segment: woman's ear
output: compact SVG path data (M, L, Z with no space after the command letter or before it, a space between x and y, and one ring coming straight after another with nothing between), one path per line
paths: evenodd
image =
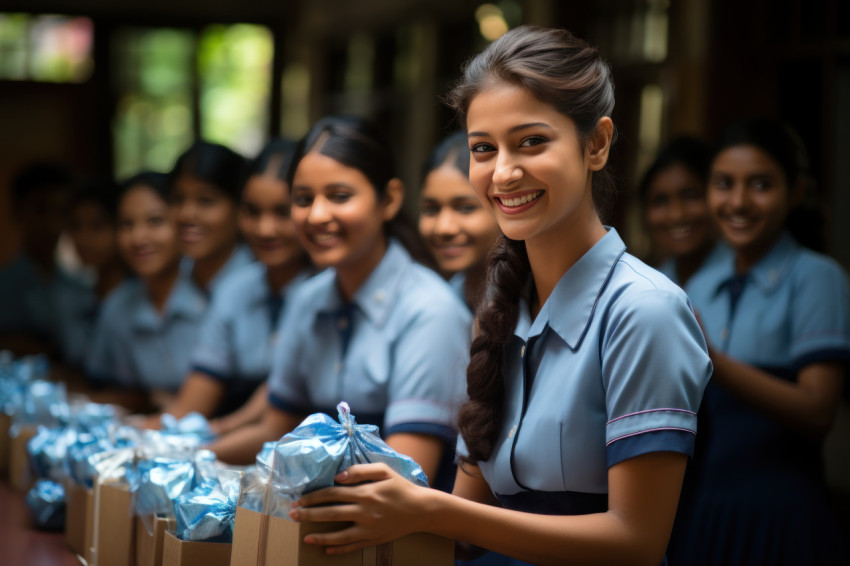
M614 127L611 117L601 117L598 122L596 128L588 140L587 149L588 167L593 171L598 171L602 169L607 162L613 137Z
M403 203L404 197L404 187L402 181L396 177L388 181L382 205L383 220L387 222L393 219L399 212Z

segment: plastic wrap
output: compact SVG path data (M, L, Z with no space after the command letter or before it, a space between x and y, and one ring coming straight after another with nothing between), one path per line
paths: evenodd
M172 415L167 413L162 415L160 420L161 424L161 428L160 432L164 435L189 437L197 440L198 445L206 444L213 440L216 436L213 432L207 419L199 413L195 412L191 412L178 420Z
M219 469L218 478L214 480L208 478L194 490L177 498L174 505L177 522L176 538L189 541L232 542L237 502L239 496L241 471L235 470Z
M27 445L27 449L33 469L37 477L49 479L55 481L61 481L66 475L66 457L68 447L77 440L77 431L72 428L57 428L49 429L41 426L36 435L30 439Z
M26 503L34 525L39 528L53 530L59 530L64 527L66 502L64 487L59 483L48 480L38 480L27 494Z
M45 426L49 428L56 428L67 424L70 413L64 384L53 383L46 381L33 381L25 383L20 391L20 398L15 400L14 415L13 423L9 433L11 437L16 437L22 427L33 426Z
M263 448L257 456L255 465L248 468L242 476L239 495L238 506L254 511L263 513L265 499L271 473L271 464L274 451L277 441L264 443Z
M282 438L275 448L272 466L272 474L264 509L266 514L287 519L291 504L303 494L334 485L334 476L354 464L384 462L403 477L416 484L428 486L427 477L419 465L410 458L393 450L378 436L378 427L373 425L357 425L345 402L338 404L339 424L325 414L319 413L309 416L294 430Z

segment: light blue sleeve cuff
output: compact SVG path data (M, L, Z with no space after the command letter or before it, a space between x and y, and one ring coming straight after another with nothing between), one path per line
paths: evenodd
M606 425L606 446L629 437L650 432L665 430L677 430L692 434L696 433L697 421L697 416L695 412L686 409L670 408L661 408L640 411L620 416L609 421Z

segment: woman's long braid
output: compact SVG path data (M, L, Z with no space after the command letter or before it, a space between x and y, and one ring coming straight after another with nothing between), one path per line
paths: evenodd
M471 463L488 460L498 437L502 420L505 390L502 367L503 361L503 349L513 335L519 312L519 298L530 275L530 267L524 242L501 237L489 256L485 287L477 313L477 333L472 343L467 376L467 391L468 399L459 412L459 429L469 450L469 457L462 460Z

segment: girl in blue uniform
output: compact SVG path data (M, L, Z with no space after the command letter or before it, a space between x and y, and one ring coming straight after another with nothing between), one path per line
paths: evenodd
M57 295L56 312L58 335L64 363L74 368L81 368L94 331L94 326L101 303L127 276L126 267L118 251L116 238L115 199L117 188L112 180L100 180L77 188L71 195L67 210L67 233L81 262L92 274L91 280L80 280L59 289Z
M225 461L252 461L264 442L280 438L310 413L323 412L336 416L336 403L347 400L359 422L379 425L388 445L418 461L432 481L453 452L456 409L462 395L468 345L470 317L467 309L437 274L416 263L399 237L416 236L398 220L405 188L396 176L390 147L366 120L332 117L320 120L297 146L289 176L292 198L292 217L299 238L316 266L327 270L301 285L287 307L268 385L268 407L261 423L243 428L217 441L211 448Z
M705 198L706 186L711 156L709 146L697 138L679 137L668 143L659 153L644 175L638 189L653 254L664 259L657 268L682 287L691 275L699 268L714 248L716 238Z
M822 468L821 444L833 421L850 352L850 292L845 274L833 260L802 248L785 229L787 216L802 195L805 152L795 133L778 121L752 120L732 124L722 137L713 161L708 189L708 206L729 248L722 254L711 258L684 287L701 317L715 370L701 411L702 441L690 470L670 550L671 564L766 564L844 564L842 541L826 497Z
M470 307L476 303L483 286L487 255L501 234L498 225L477 198L468 178L469 154L465 132L458 132L447 137L434 149L425 164L419 223L420 231L442 274L449 279L449 283Z
M212 421L220 434L259 419L264 409L267 395L264 387L260 387L269 375L278 326L287 296L307 277L309 259L297 239L290 215L290 194L285 180L295 143L277 139L269 143L252 163L242 194L239 216L240 231L258 261L239 269L220 286L214 297L197 346L192 356L192 369L181 388L180 395L166 411L179 418L191 411L196 411L208 416L230 414L251 399L243 409L227 418Z
M167 176L155 173L142 173L125 182L119 194L117 214L118 228L117 236L119 249L125 261L136 276L117 287L103 303L86 363L87 371L91 377L105 385L148 393L154 390L173 391L179 387L190 366L190 357L196 343L206 307L206 299L188 279L179 275L180 251L173 214L169 208Z
M711 369L704 340L684 293L666 278L629 255L616 231L602 225L594 202L614 135L611 117L614 101L610 72L595 50L565 31L522 27L509 31L470 63L460 84L450 96L454 106L464 114L471 154L470 180L480 199L496 218L505 236L490 259L486 292L477 314L477 334L472 345L467 388L469 398L459 414L461 460L453 495L417 487L380 465L354 466L336 477L341 486L306 494L290 515L296 520L351 521L353 525L333 533L307 535L305 542L327 546L327 552L340 553L419 531L432 532L537 564L662 564L687 459L694 442L697 406Z
M178 158L170 174L170 201L176 218L181 249L186 258L181 267L181 271L206 297L212 297L218 286L231 273L253 261L250 252L240 244L237 221L240 194L245 178L247 163L241 155L222 145L204 141L197 141Z

